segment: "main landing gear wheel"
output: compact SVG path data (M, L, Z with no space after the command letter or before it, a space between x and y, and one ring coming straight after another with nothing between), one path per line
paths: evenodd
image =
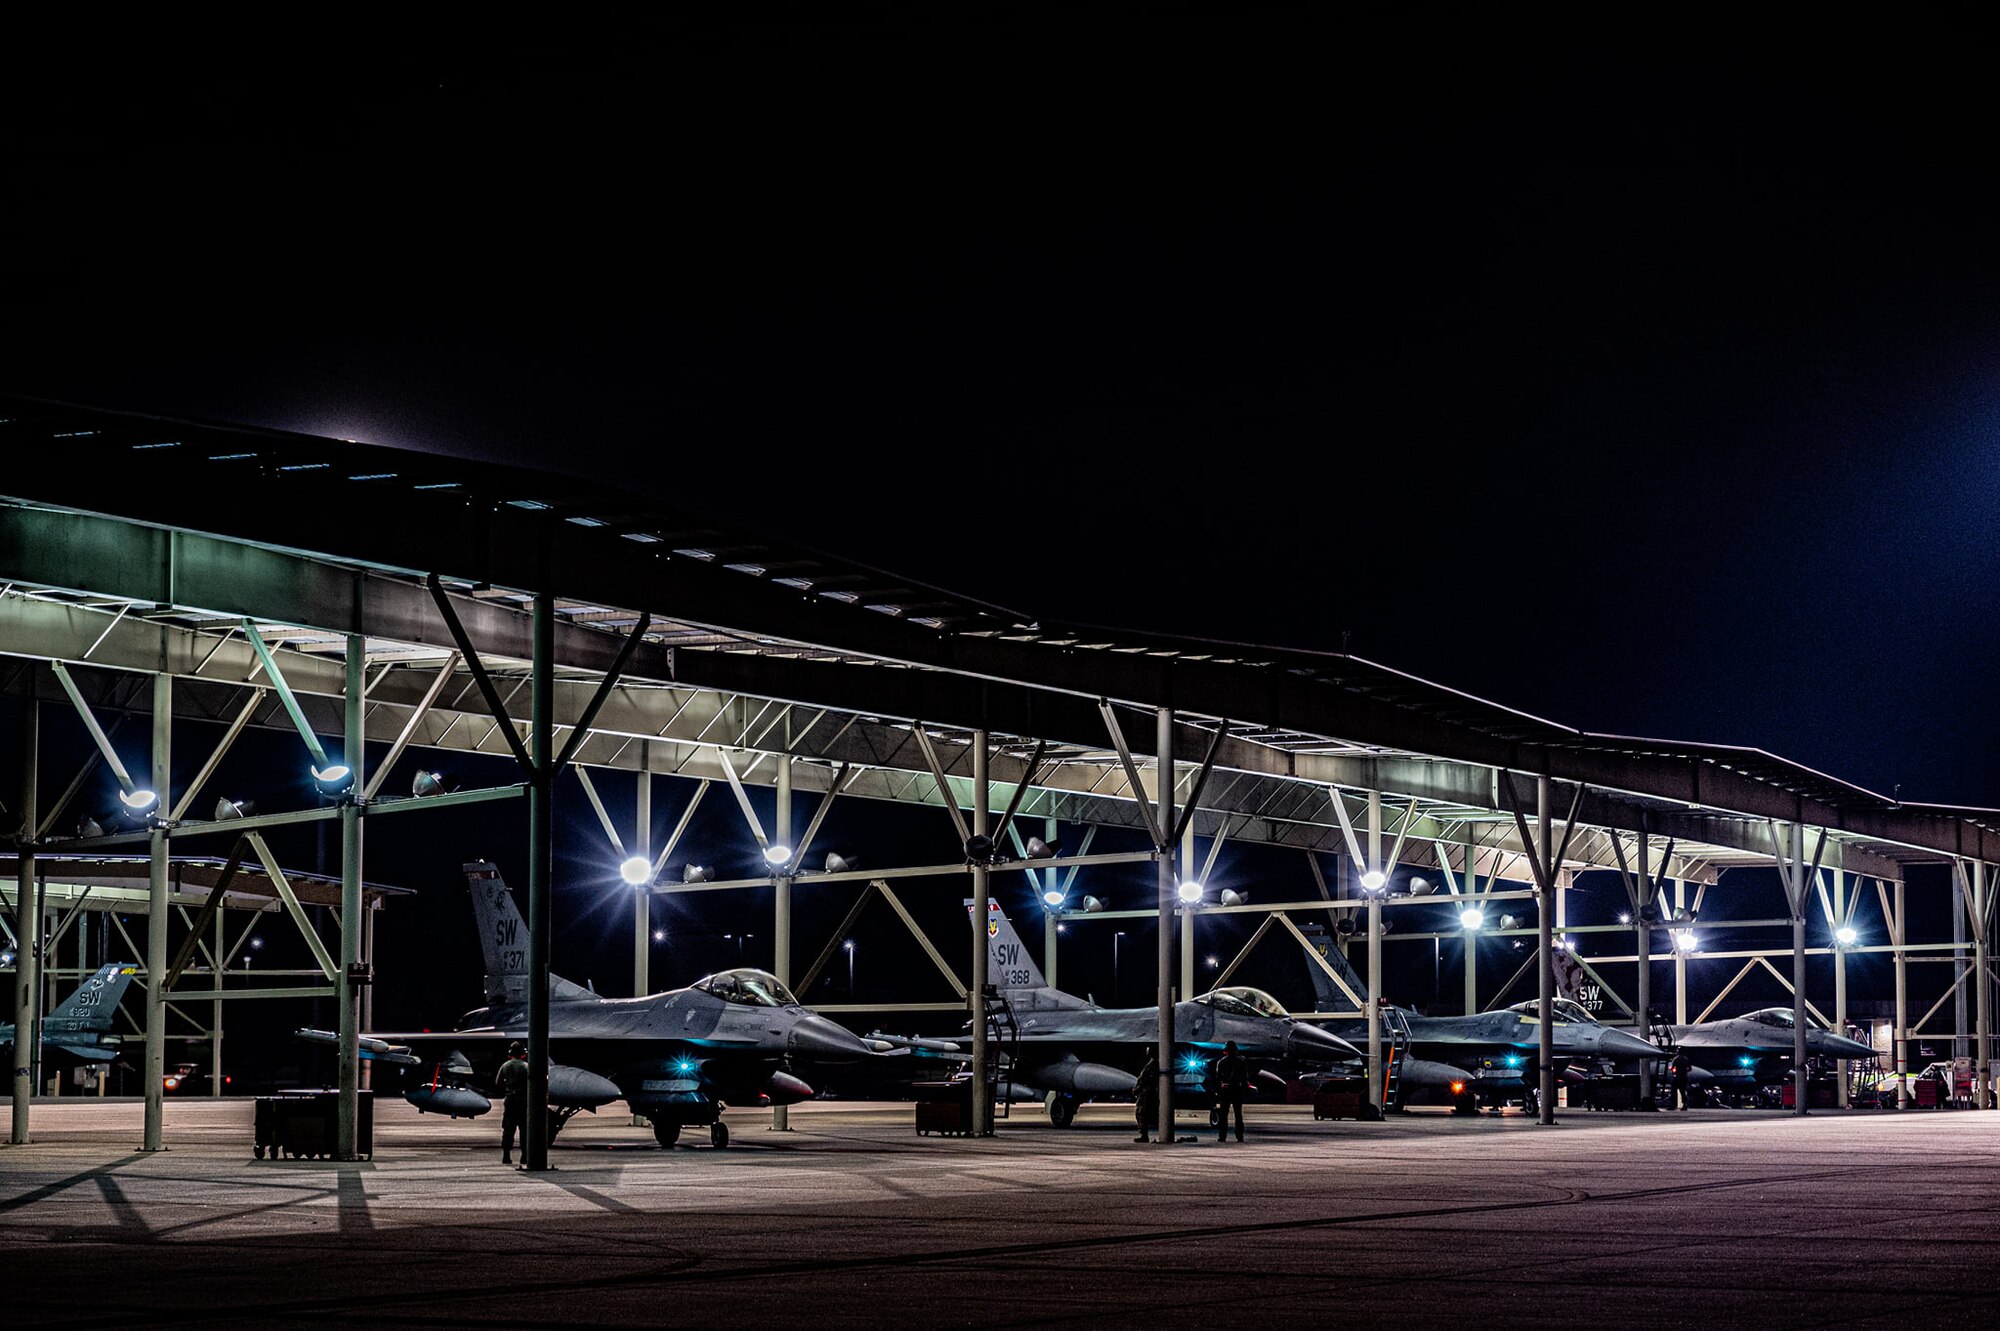
M657 1141L662 1148L671 1149L677 1144L681 1131L681 1124L653 1120L653 1130Z
M729 1131L727 1125L720 1121L711 1124L710 1133L712 1146L719 1149L726 1148L729 1144Z
M1073 1123L1078 1109L1078 1101L1073 1097L1059 1094L1052 1097L1048 1105L1048 1113L1051 1124L1058 1128L1067 1128Z

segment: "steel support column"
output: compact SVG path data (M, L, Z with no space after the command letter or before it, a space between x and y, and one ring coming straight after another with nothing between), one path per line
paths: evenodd
M973 1083L971 1129L973 1136L992 1135L991 1058L987 1027L987 1001L990 949L987 928L990 889L990 853L973 854L971 923L973 936L972 981L968 994L971 1011ZM971 807L971 837L975 840L990 836L990 799L988 733L982 729L973 731Z
M21 743L21 776L20 791L22 839L18 860L15 911L17 927L13 1017L16 1031L12 1050L10 1142L23 1145L31 1141L31 1101L34 1088L34 1052L39 1042L41 918L35 892L36 862L33 842L38 816L39 704L32 695L26 705Z
M210 959L212 975L217 997L212 1005L210 1040L210 1098L221 1098L224 1084L222 1054L223 1022L223 1002L221 996L224 986L222 959L225 946L225 913L219 906L214 915L214 934Z
M649 989L651 930L650 918L651 884L654 874L650 872L634 889L633 941L634 997L645 996ZM652 821L651 803L652 783L650 742L641 740L640 745L640 769L637 777L634 856L652 865L651 835Z
M361 798L367 782L364 732L366 643L362 635L350 634L345 642L343 760L349 771L347 791L341 796L340 813L341 859L340 968L336 977L338 1022L338 1110L335 1157L341 1161L358 1159L360 990L366 964L361 952L363 863Z
M792 839L792 796L793 760L787 755L777 758L775 777L776 801L773 834L776 844L789 850L792 854L779 868L774 880L774 973L782 984L789 986L792 979L791 964L792 894L793 881L802 847L795 846ZM771 1128L775 1131L789 1131L788 1107L782 1105L773 1106Z
M1839 931L1847 922L1847 886L1845 871L1837 866L1832 869L1832 927L1835 931L1834 970L1835 987L1834 1014L1835 1033L1844 1037L1847 1032L1847 993L1846 948L1840 941ZM1843 1109L1849 1107L1847 1067L1837 1060L1837 1105Z
M1651 1028L1651 916L1654 897L1648 833L1642 828L1637 835L1637 889L1635 893L1633 920L1638 961L1635 999L1640 1038L1647 1038ZM1639 1095L1642 1102L1651 1100L1654 1095L1652 1059L1641 1059L1639 1065Z
M1952 954L1954 1030L1953 1058L1961 1058L1970 1056L1967 990L1967 960L1964 948L1967 938L1966 923L1969 906L1965 899L1965 884L1960 873L1954 869L1952 891L1954 907L1951 911L1953 926L1953 950Z
M1893 1040L1894 1067L1897 1075L1897 1100L1899 1109L1907 1108L1910 1100L1907 1080L1909 1035L1906 936L1904 932L1905 922L1905 884L1900 880L1895 883L1891 941L1894 945L1895 1005Z
M1986 864L1976 859L1972 865L1973 902L1975 910L1974 924L1976 1063L1974 1078L1978 1108L1991 1109L1994 1105L1992 1082L1991 977L1989 962L1989 943L1992 916L1987 897L1992 888Z
M1048 985L1053 988L1059 987L1057 964L1058 957L1059 917L1054 908L1044 908L1044 973Z
M1192 904L1182 907L1179 918L1180 998L1185 999L1195 995L1195 934L1196 912ZM1195 881L1193 820L1189 819L1180 847L1179 881ZM1178 881L1175 890L1178 896Z
M1687 970L1687 952L1680 946L1677 935L1669 934L1675 938L1673 949L1675 976L1675 1025L1688 1025ZM1685 899L1685 879L1672 879L1672 903L1676 919L1684 907Z
M1158 1067L1159 1143L1173 1145L1176 1135L1175 1112L1173 1100L1173 1051L1175 1036L1172 958L1174 916L1177 900L1172 843L1175 824L1175 784L1173 750L1173 710L1164 706L1156 710L1157 796L1157 829L1161 837L1157 846L1157 1038L1156 1055ZM1143 798L1143 789L1135 786L1134 795Z
M1537 780L1537 832L1540 848L1540 861L1547 881L1540 884L1542 899L1537 904L1538 934L1538 1123L1551 1126L1555 1121L1555 1073L1553 1043L1553 1000L1555 983L1553 957L1554 891L1559 869L1555 862L1550 808L1551 780L1544 772Z
M1378 1110L1386 1109L1386 1080L1381 1045L1382 961L1382 905L1388 886L1385 880L1372 889L1364 887L1367 897L1367 1057L1369 1103ZM1368 795L1367 818L1367 875L1382 874L1381 837L1381 801L1379 792L1371 790Z
M536 591L532 609L531 714L528 742L530 781L529 873L528 1080L522 1167L531 1172L548 1170L548 1082L549 1078L550 962L552 923L551 887L553 858L552 822L555 769L553 765L553 718L554 596L547 590Z
M168 908L168 837L166 828L156 815L148 834L149 864L148 931L147 941L143 1151L163 1150L164 1082ZM171 769L172 676L161 674L153 677L152 704L152 790L156 793L155 811L171 809Z

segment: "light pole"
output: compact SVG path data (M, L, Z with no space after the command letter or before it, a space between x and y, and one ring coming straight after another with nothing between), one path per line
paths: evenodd
M855 958L855 943L851 939L844 941L843 946L847 956L850 998L854 997L855 989L855 974L854 970Z

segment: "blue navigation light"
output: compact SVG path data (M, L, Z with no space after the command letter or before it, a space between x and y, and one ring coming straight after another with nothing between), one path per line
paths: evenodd
M1510 1055L1506 1057L1505 1062L1508 1067L1518 1067L1521 1063L1521 1057L1517 1055Z
M1192 1072L1201 1070L1204 1066L1204 1060L1197 1055L1189 1055L1184 1060L1184 1070Z
M1756 1061L1754 1057L1748 1056L1741 1056L1738 1061L1740 1066L1747 1068L1754 1066Z
M676 1071L683 1074L693 1073L696 1069L697 1065L693 1060L684 1058L677 1061L674 1066Z

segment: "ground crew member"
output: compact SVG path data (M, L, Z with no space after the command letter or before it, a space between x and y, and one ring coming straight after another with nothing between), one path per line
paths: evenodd
M1215 1064L1218 1142L1226 1142L1229 1126L1229 1112L1233 1106L1236 1141L1240 1143L1244 1140L1243 1106L1249 1089L1247 1064L1234 1041L1228 1041L1222 1056Z
M1676 1108L1683 1111L1688 1108L1688 1095L1691 1065L1684 1053L1676 1053L1669 1065L1671 1091L1677 1101Z
M525 1060L527 1049L523 1042L515 1041L508 1046L508 1059L501 1065L496 1077L496 1087L504 1096L502 1131L502 1164L509 1164L517 1130L520 1134L524 1161L526 1152L526 1130L525 1114L530 1068Z
M1139 1072L1135 1089L1135 1117L1139 1130L1135 1142L1147 1142L1159 1119L1159 1099L1157 1050L1149 1045L1145 1062Z

